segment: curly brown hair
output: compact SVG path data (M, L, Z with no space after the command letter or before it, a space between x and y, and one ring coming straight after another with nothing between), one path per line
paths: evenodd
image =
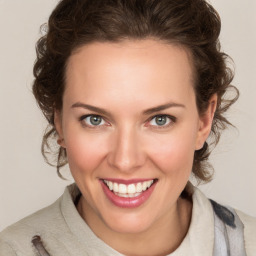
M228 64L229 56L221 51L219 40L221 25L220 17L211 5L204 0L61 0L51 14L48 24L44 26L46 33L39 40L37 44L37 57L34 67L34 75L33 92L38 104L49 124L42 142L42 152L46 162L57 167L57 171L60 176L59 168L68 163L65 149L57 145L56 140L58 136L54 124L54 114L55 110L61 111L63 94L65 87L65 73L67 60L78 47L94 42L119 42L123 40L152 38L172 44L177 44L186 48L191 53L195 76L194 87L198 112L202 115L207 108L212 95L217 93L218 99L217 106L211 130L211 143L205 143L202 149L195 151L192 171L197 180L207 182L212 178L212 172L208 160L211 150L210 146L218 143L221 132L230 122L222 115L238 99L239 91L231 84L233 73ZM236 92L232 98L226 98L226 93L230 88ZM54 154L58 158L51 159Z

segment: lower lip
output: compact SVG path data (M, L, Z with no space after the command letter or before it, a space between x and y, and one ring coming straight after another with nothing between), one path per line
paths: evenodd
M134 208L138 207L148 200L152 193L155 187L157 182L154 182L151 186L151 187L146 190L147 191L142 192L139 196L131 198L119 197L121 196L116 195L111 191L109 189L105 183L101 180L100 180L103 190L108 199L115 205L122 208Z

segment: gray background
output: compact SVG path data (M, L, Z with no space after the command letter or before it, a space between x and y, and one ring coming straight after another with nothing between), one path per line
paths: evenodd
M31 92L32 74L32 68L35 57L35 43L39 36L39 26L46 21L51 11L56 4L57 0L0 0L0 121L0 230L23 217L51 203L61 195L65 186L71 182L63 181L57 177L55 169L45 164L40 152L41 138L46 124L39 110L36 105ZM236 75L234 83L240 90L241 94L239 101L228 114L228 117L238 129L230 129L224 133L220 143L212 154L211 159L216 171L214 180L210 184L199 186L208 196L222 203L230 205L256 217L256 134L256 48L256 0L211 0L212 4L218 11L222 19L223 26L221 36L222 47L233 59L236 65Z

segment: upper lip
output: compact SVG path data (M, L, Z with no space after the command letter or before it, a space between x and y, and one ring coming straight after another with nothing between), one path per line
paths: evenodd
M153 178L135 179L128 179L130 180L124 179L108 178L103 178L100 180L110 181L114 183L124 184L126 185L142 182L154 180L158 180L157 179Z

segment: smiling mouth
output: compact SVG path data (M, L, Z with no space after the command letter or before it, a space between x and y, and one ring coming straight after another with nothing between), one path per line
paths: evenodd
M110 191L111 191L116 195L120 197L127 198L132 198L140 196L141 194L150 188L153 184L157 182L157 179L147 180L149 181L138 182L125 185L127 184L125 184L114 182L108 180L102 179L103 183L107 186Z

